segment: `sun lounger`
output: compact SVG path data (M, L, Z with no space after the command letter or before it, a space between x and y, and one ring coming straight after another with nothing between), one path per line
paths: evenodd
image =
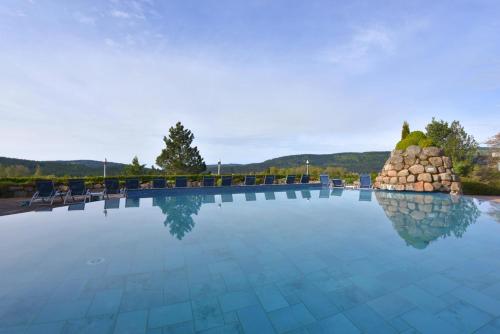
M287 175L286 178L286 184L294 184L295 182L295 180L296 176L294 175Z
M231 186L232 184L232 177L231 175L227 175L225 176L221 176L221 186L225 187L227 186Z
M125 190L124 188L125 193L129 190L138 190L140 186L140 183L138 179L126 179L125 182Z
M264 183L262 184L266 185L270 185L274 184L275 180L275 175L266 175L264 178Z
M246 177L245 175L244 185L247 186L251 186L256 184L256 177L253 175L247 175Z
M66 204L70 197L74 203L75 201L75 197L83 197L83 202L86 202L88 197L89 201L90 201L90 190L86 188L85 183L83 179L74 179L68 181L68 190L64 198L64 204Z
M336 178L332 179L332 187L337 188L344 188L344 183L341 179L337 179Z
M55 189L53 181L49 180L39 180L35 182L36 191L29 203L29 207L34 202L39 200L45 203L47 200L52 206L54 199L58 196L60 196L62 201L65 193L59 191Z
M161 189L166 188L166 180L163 178L154 178L152 181L152 188L155 189Z
M310 176L306 174L304 174L301 176L300 183L303 184L308 184L310 179Z
M203 187L214 187L215 185L215 177L213 176L203 176L203 181L202 183Z
M116 178L108 178L104 180L104 190L102 194L108 198L109 198L109 194L120 194L119 180Z
M178 188L183 188L187 187L187 177L185 176L177 176L175 179L175 187Z
M371 184L371 179L370 175L366 174L362 174L361 176L360 174L360 184L359 188L366 189L370 189L372 185Z
M318 177L320 178L320 182L322 185L323 186L329 186L330 182L330 180L329 175L323 174L322 174Z

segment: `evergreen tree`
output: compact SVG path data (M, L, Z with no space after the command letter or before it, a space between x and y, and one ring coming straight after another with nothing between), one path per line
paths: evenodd
M145 174L145 164L140 164L137 156L135 156L132 161L130 165L125 166L124 171L125 174L128 175L141 175Z
M401 140L405 139L410 132L410 130L409 125L407 121L404 121L402 128Z
M162 168L166 172L170 174L197 174L206 170L206 165L199 152L197 147L190 147L194 139L194 136L190 130L185 128L180 122L177 122L176 126L169 129L169 134L168 139L165 135L164 140L166 146L156 160L156 164Z
M35 169L34 176L37 177L42 176L42 171L40 165L37 164Z

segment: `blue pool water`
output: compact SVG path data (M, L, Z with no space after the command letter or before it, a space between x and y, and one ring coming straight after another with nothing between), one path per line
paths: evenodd
M187 196L133 198L96 202L44 211L0 217L0 333L369 333L499 333L500 328L500 209L493 204L465 197L455 198L445 195L399 194L382 192L302 188L285 191L212 194L195 191Z

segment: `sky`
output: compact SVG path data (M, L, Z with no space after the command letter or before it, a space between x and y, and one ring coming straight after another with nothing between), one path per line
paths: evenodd
M164 144L163 137L171 126L180 121L195 134L195 144L207 163L249 163L290 154L352 152L391 150L399 139L403 121L408 121L412 130L423 130L433 117L447 121L458 120L480 143L500 130L500 1L388 1L194 0L129 0L97 1L2 0L0 4L0 156L40 160L93 159L129 163L136 154L142 163L153 164Z

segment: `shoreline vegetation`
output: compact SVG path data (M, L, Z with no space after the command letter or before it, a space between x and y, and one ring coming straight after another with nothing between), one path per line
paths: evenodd
M463 193L467 195L500 195L500 132L485 142L488 148L480 147L471 135L467 134L458 121L449 122L433 119L425 128L425 133L421 131L410 131L410 125L405 121L402 128L401 139L396 146L396 150L403 150L412 145L423 147L435 146L443 150L444 154L452 159L453 165L452 171L458 175L463 186ZM257 183L266 175L275 175L279 178L283 178L287 175L299 175L308 173L313 181L318 180L320 174L327 174L332 178L340 178L350 185L358 180L360 174L370 174L373 183L391 152L378 152L292 155L268 160L260 163L242 165L236 164L222 164L221 175L233 175L236 182L242 182L245 175L257 175ZM193 133L179 122L170 128L168 136L163 137L164 147L156 159L156 166L146 167L135 155L130 164L106 163L107 177L118 177L121 182L130 177L138 178L143 182L147 182L156 177L164 177L171 183L176 176L187 176L190 182L199 182L204 175L217 175L217 165L207 166L197 147L192 145L195 137ZM68 179L84 179L89 187L100 186L105 178L96 175L103 169L103 162L88 160L62 161L48 161L39 164L35 161L0 157L0 197L16 196L34 186L36 179L52 179L57 186L67 184ZM65 163L67 170L64 176L58 175L57 170L62 168Z

